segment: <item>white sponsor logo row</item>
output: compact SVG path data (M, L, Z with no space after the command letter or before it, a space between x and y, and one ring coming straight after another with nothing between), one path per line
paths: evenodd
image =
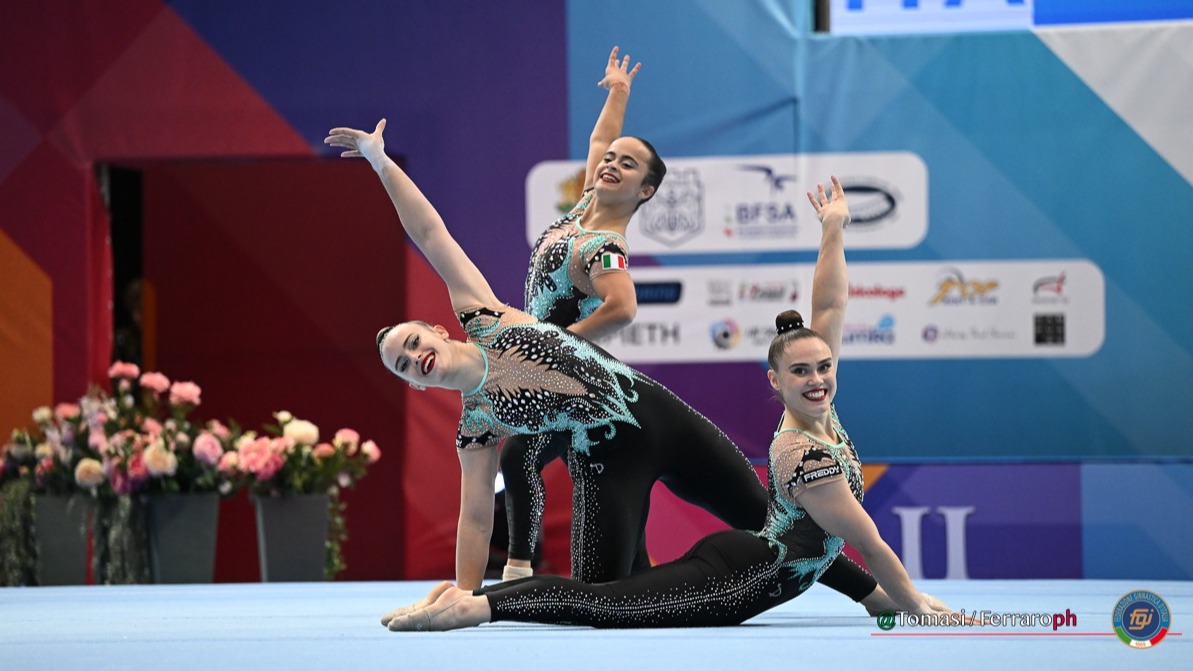
M1102 346L1105 330L1105 287L1101 269L1086 259L872 263L853 262L849 266L850 297L843 332L842 359L1082 357L1092 355ZM798 309L810 323L813 264L786 265L639 267L630 269L642 297L634 323L619 333L600 342L612 353L630 363L763 361L774 334L774 316L786 309Z
M666 255L670 254L812 250L819 248L820 225L806 195L822 182L828 189L830 174L836 174L845 188L852 214L850 249L902 249L916 246L927 234L927 170L919 155L907 152L871 152L865 153L733 156L665 159L669 170L656 195L642 206L630 224L629 238L633 254ZM550 161L537 164L526 177L527 241L531 246L543 230L571 208L582 194L584 162L580 161Z

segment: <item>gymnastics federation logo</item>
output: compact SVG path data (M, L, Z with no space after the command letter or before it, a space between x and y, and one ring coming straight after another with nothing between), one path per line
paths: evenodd
M1114 609L1112 620L1115 632L1124 643L1135 648L1149 648L1159 643L1168 634L1171 624L1171 617L1168 605L1159 595L1147 590L1137 590L1124 595L1117 603Z
M671 247L677 247L700 233L704 227L704 193L699 174L695 169L673 171L659 188L652 199L643 204L638 218L640 231L649 237Z

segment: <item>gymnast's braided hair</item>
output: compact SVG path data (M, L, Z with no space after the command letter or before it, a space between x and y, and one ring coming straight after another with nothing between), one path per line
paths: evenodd
M780 359L785 349L791 342L804 338L815 337L824 340L820 334L804 325L803 316L796 310L787 310L777 315L775 320L776 328L776 335L771 344L768 353L768 363L772 370L778 370L780 363Z

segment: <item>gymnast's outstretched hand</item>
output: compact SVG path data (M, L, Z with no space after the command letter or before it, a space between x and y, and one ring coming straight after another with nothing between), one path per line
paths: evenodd
M490 621L492 616L488 601L484 596L477 596L468 591L460 589L449 582L442 582L427 597L415 605L426 604L392 617L388 614L382 621L390 631L442 631L475 626Z
M633 79L642 67L640 62L629 70L630 56L626 55L619 63L618 56L619 47L615 46L611 51L606 69L604 78L598 82L598 86L611 90L620 86L628 93Z
M888 596L882 586L877 586L874 591L860 602L870 616L876 616L886 611L898 611L902 608ZM924 602L933 612L944 613L951 612L950 607L932 595L921 592Z
M823 226L838 225L843 228L848 225L851 219L843 188L835 174L831 179L831 187L830 192L826 194L822 184L818 183L816 195L809 191L807 194Z
M377 124L374 130L370 133L360 130L343 127L339 127L331 129L328 136L324 139L324 143L334 147L339 147L347 150L341 153L341 157L362 157L367 159L373 167L377 169L377 161L385 157L383 132L386 126L386 119L382 118Z
M399 617L405 616L422 609L426 608L435 602L448 588L452 587L452 583L444 581L434 587L427 596L410 605L400 607L388 612L381 617L381 625L388 627L391 621Z

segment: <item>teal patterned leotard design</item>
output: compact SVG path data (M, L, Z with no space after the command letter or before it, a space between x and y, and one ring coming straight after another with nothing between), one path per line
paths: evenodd
M585 453L600 440L616 437L615 421L639 427L631 408L639 396L634 386L644 380L640 374L583 339L566 334L558 327L543 323L524 313L503 305L499 310L478 306L459 311L458 316L470 342L477 344L487 359L486 377L476 389L463 395L463 410L457 437L458 449L495 446L501 439L516 434L531 435L557 431L571 433L573 450ZM594 436L588 432L599 428Z
M587 317L601 305L602 299L594 293L593 280L606 272L625 272L628 265L628 246L624 237L616 232L587 230L580 225L580 217L590 204L594 193L590 188L569 213L554 223L542 233L534 245L525 284L525 300L526 312L543 321L563 327L567 327Z
M590 584L557 576L536 576L479 590L488 599L493 619L554 624L577 624L606 628L721 626L736 625L805 592L840 556L844 540L823 530L798 503L797 498L805 489L844 479L860 503L863 487L861 465L853 446L842 428L833 408L831 420L839 442L831 445L797 429L777 432L770 449L769 503L767 521L762 531L727 530L702 538L683 558L636 572L617 581Z

